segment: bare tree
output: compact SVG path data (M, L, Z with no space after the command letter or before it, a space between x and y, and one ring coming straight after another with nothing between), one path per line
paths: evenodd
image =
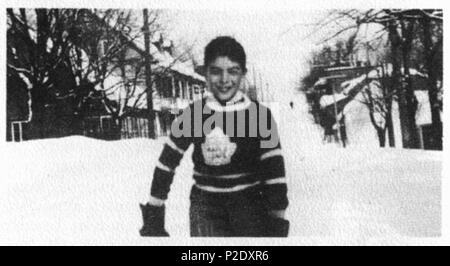
M326 17L313 25L314 29L313 34L319 32L324 32L326 37L321 39L320 42L327 42L343 34L347 34L352 33L351 37L359 33L362 25L380 25L382 29L372 34L372 41L387 34L390 45L390 61L393 67L392 76L392 83L387 88L395 89L397 99L398 97L403 143L404 148L418 148L419 144L418 133L416 129L415 116L417 104L414 94L409 71L412 53L418 49L416 41L417 39L417 28L421 25L430 29L424 21L432 21L436 24L442 23L442 11L438 10L400 10L396 9L370 10L365 11L353 10L333 10L328 13ZM437 86L429 86L430 103L437 103ZM433 123L437 124L440 120L438 115L439 111L439 107L434 107L433 116ZM432 49L429 35L424 34L424 39L428 39L428 44L424 41L427 51L431 54ZM434 41L437 52L439 49L439 41ZM431 63L428 63L427 70L432 71ZM435 83L436 78L429 78L431 82ZM367 40L367 36L364 37L360 40ZM353 40L358 40L358 38L353 38Z
M371 70L377 72L376 79L375 77L364 79L365 86L361 94L363 98L360 102L366 105L369 111L370 120L377 133L380 147L386 147L386 134L387 132L390 147L395 147L395 139L393 135L393 130L388 129L393 126L391 117L392 113L392 100L396 93L395 90L389 89L389 77L386 72L387 72L383 64L375 70Z
M52 101L72 98L71 102L76 113L84 97L93 91L95 85L102 82L113 69L106 67L113 64L121 50L129 44L130 40L124 41L124 38L117 38L117 33L127 34L129 17L125 12L117 10L58 9L8 9L8 71L21 76L27 84L31 84L32 125L34 129L35 137L46 137L45 129L47 121L45 121L46 106ZM99 44L104 44L101 48L103 52L99 52Z
M442 120L440 113L442 110L442 105L439 96L441 88L439 84L442 84L443 72L443 61L442 57L443 45L442 22L442 10L421 10L422 15L420 20L423 34L422 35L422 40L425 58L425 70L428 76L428 81L429 95L431 110L432 125L433 125L431 134L433 139L432 148L442 150Z
M149 9L147 12L148 19L146 24L143 18L143 14L141 10L133 10L134 14L130 17L137 17L135 24L131 26L131 30L134 34L123 35L122 37L132 41L120 55L120 59L117 64L121 70L121 80L117 82L114 86L104 88L106 95L116 94L120 94L118 102L110 101L106 103L107 108L118 123L122 117L127 115L129 111L140 107L139 105L143 103L144 98L148 98L149 95L160 94L158 95L167 94L171 87L166 84L162 84L164 79L174 74L173 66L190 59L195 44L188 45L184 43L180 46L175 46L171 40L168 46L164 45L165 41L163 36L166 29L162 22L163 14L161 10L155 10ZM148 31L148 50L145 46L145 32ZM127 51L133 51L134 55L127 55ZM146 66L152 70L148 73L146 71ZM146 106L149 107L149 101Z
M88 96L95 92L95 87L103 88L104 95L102 101L117 123L123 115L129 100L136 96L137 83L146 76L142 71L144 61L148 58L152 64L159 63L155 59L155 55L138 47L139 39L143 38L142 21L142 13L138 13L134 10L91 9L8 9L8 73L14 74L23 79L26 84L30 84L32 112L33 116L30 120L34 126L35 138L45 137L45 129L47 122L44 118L49 102L57 100L70 101L73 106L74 119L80 119L80 109ZM160 10L150 10L148 24L150 34L163 30L160 20ZM122 81L111 88L104 88L104 81L112 75L116 75L119 71L123 77ZM118 89L125 90L124 96L117 102L109 101L108 94L116 93ZM127 55L130 50L138 51L135 57ZM171 68L177 59L174 59L162 72Z

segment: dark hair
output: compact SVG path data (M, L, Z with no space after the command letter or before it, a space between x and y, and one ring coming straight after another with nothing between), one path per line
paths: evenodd
M241 44L231 37L227 36L221 36L214 39L205 47L204 56L204 64L205 70L210 63L220 56L226 56L231 60L238 63L244 72L247 72L246 65L246 55L244 49Z

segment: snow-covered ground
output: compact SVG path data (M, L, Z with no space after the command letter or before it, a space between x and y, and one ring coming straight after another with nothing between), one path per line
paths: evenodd
M163 139L156 140L138 139L109 142L80 137L2 144L0 190L0 244L181 244L199 243L214 244L224 243L205 240L198 242L189 238L188 197L192 181L192 165L189 150L177 171L167 205L167 229L174 238L167 240L142 238L137 234L142 222L139 204L147 200L154 166L162 147ZM441 234L441 185L442 153L430 151L368 148L342 149L333 144L321 144L322 131L309 121L303 96L299 95L294 100L294 110L287 104L279 104L276 113L287 166L290 204L286 214L291 223L291 237L287 241L291 244L356 244L411 243L411 239L436 237ZM249 242L237 241L239 245L260 243L253 240ZM264 244L286 243L270 240Z

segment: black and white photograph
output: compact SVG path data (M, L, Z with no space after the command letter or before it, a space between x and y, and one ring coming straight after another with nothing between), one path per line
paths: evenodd
M116 1L47 2L7 1L0 12L2 20L1 112L0 245L396 245L439 245L450 242L446 236L444 153L444 37L444 9L432 1L423 5L377 1L355 1L355 7L343 1L196 1L143 1L135 4Z

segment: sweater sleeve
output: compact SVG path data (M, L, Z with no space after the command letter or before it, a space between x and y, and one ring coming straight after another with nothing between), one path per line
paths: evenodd
M267 203L269 209L274 210L282 210L286 209L288 205L287 190L287 186L284 160L281 148L277 125L269 109L267 109L267 128L270 133L268 136L261 136L259 164L260 175L263 181L263 196Z
M189 147L192 142L191 136L174 136L172 131L163 147L162 153L160 155L155 167L151 187L151 196L157 199L162 200L166 200L175 174L175 170L179 165L182 158L185 152ZM175 119L173 123L182 124L183 115L180 115Z

